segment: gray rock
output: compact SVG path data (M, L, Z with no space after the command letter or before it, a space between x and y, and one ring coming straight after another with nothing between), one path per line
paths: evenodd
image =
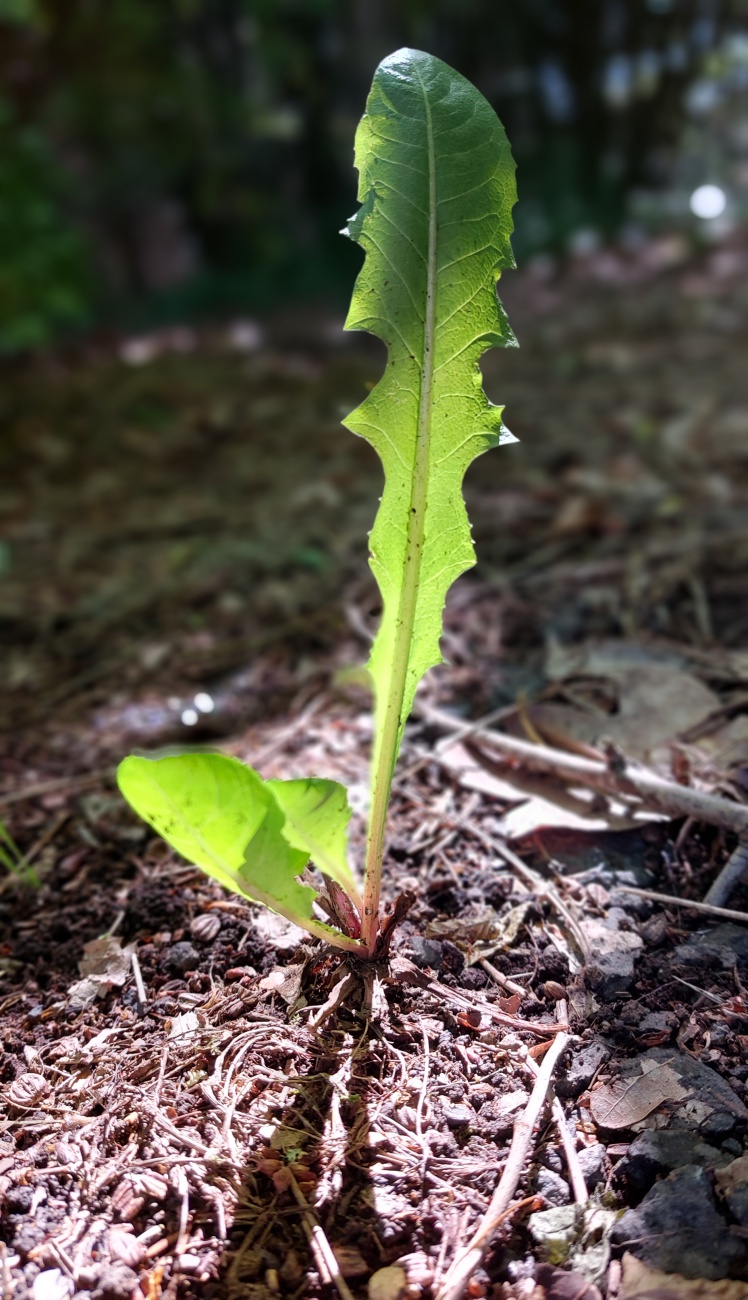
M138 1275L131 1267L119 1261L109 1264L94 1264L88 1272L92 1275L91 1280L86 1276L85 1287L91 1291L92 1300L129 1300L134 1289L138 1284Z
M537 1193L542 1196L549 1207L556 1207L568 1204L571 1199L569 1188L566 1182L558 1173L546 1168L539 1168L536 1178L535 1183Z
M700 1167L706 1169L719 1168L729 1162L729 1157L704 1141L697 1133L687 1130L676 1129L672 1130L652 1130L643 1133L631 1143L625 1155L618 1163L616 1170L616 1178L623 1177L639 1192L651 1187L655 1179L685 1166Z
M584 968L585 983L603 1001L610 1001L620 994L629 990L634 980L634 956L630 951L617 950L595 955Z
M621 886L625 885L641 888L653 888L653 875L642 865L635 863L624 866L622 862L615 862L616 855L612 841L610 847L612 851L608 853L605 861L594 867L578 875L577 879L584 884L599 883L609 890L614 890L617 885ZM626 905L628 911L630 901L634 902L635 896L626 895ZM610 837L611 841L615 839L621 842L626 837L619 835ZM635 838L639 839L638 831ZM630 852L627 856L631 858Z
M611 1050L602 1040L595 1040L583 1046L580 1051L573 1051L570 1063L564 1071L560 1072L557 1084L557 1091L560 1096L574 1097L580 1094L589 1084L598 1070L610 1057Z
M189 941L180 941L170 946L164 953L164 962L168 969L176 974L181 975L198 967L201 959L199 954L195 947Z
M448 1127L455 1129L460 1127L467 1126L474 1124L476 1117L475 1113L471 1107L464 1104L448 1102L442 1102L442 1115Z
M737 1120L735 1114L726 1110L715 1110L700 1124L700 1132L707 1141L721 1142L731 1134L735 1128Z
M651 1267L693 1278L715 1280L739 1274L748 1259L746 1244L731 1235L727 1224L718 1211L708 1175L703 1168L687 1164L653 1186L636 1209L628 1209L612 1228L611 1240L614 1245L626 1248Z
M728 969L734 966L748 967L748 929L737 925L725 924L693 935L683 944L674 950L672 960L680 965L697 966L714 969Z
M560 1149L555 1149L551 1148L546 1150L543 1156L543 1165L548 1169L552 1170L554 1173L561 1174L565 1166L565 1163L562 1157Z
M646 1056L657 1063L668 1063L674 1068L682 1086L690 1089L692 1101L704 1106L709 1106L713 1114L721 1112L732 1116L734 1120L748 1121L748 1110L733 1090L714 1069L686 1053L663 1046L648 1050ZM694 1122L687 1101L682 1108L682 1118L680 1111L675 1111L674 1122L692 1129ZM726 1120L717 1122L721 1138L727 1135Z
M414 963L421 968L430 968L436 971L454 974L459 974L465 969L465 956L456 945L449 940L438 940L412 935L409 941Z
M744 1184L726 1195L725 1199L729 1208L730 1212L738 1224L743 1228L748 1228L748 1185Z
M722 1170L717 1173L715 1180L717 1193L722 1203L727 1205L730 1213L742 1230L748 1228L748 1155L742 1154L731 1162Z
M678 1022L677 1017L671 1012L665 1011L647 1013L638 1024L641 1031L651 1033L670 1032L677 1026Z
M605 1176L606 1149L604 1145L597 1143L578 1151L579 1164L588 1190L592 1190Z
M443 951L443 945L439 940L429 939L416 935L410 937L409 944L413 961L419 968L430 968L437 971L441 966Z
M735 1138L727 1138L722 1144L722 1150L726 1153L733 1157L738 1157L744 1154L743 1144Z

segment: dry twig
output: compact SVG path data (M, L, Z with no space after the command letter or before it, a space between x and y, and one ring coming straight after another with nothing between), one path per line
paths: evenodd
M626 764L621 772L615 764L608 764L514 738L480 727L465 744L487 767L523 767L528 770L552 775L599 790L606 794L635 799L647 807L673 817L691 817L741 834L748 833L748 807L668 780L641 766ZM427 722L449 732L462 733L464 726L447 712L419 702L416 709ZM490 755L476 740L490 746Z
M683 899L655 891L631 887L617 882L615 887L617 892L626 893L674 907L678 907L738 922L748 925L748 913L736 910L711 905L710 903Z
M721 870L706 894L704 902L717 908L723 908L736 886L748 876L748 831L744 831L737 846Z
M487 1211L469 1243L451 1264L434 1300L459 1300L473 1272L480 1264L494 1234L506 1212L518 1185L531 1144L533 1130L544 1105L555 1065L569 1042L569 1035L561 1032L552 1043L539 1069L534 1087L524 1111L515 1124L512 1140L503 1173L493 1195Z

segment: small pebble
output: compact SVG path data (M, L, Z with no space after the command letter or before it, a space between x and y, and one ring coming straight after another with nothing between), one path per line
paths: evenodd
M556 1207L568 1204L571 1198L569 1188L564 1178L552 1170L542 1167L538 1172L536 1179L536 1189L549 1207Z
M458 1103L442 1102L442 1112L444 1120L449 1127L454 1129L472 1124L475 1120L475 1113L470 1106Z
M175 973L180 975L197 968L200 963L200 956L194 945L187 941L180 941L167 949L164 955L164 960L169 969Z
M592 1190L605 1176L605 1170L606 1148L601 1144L597 1143L578 1151L579 1164L588 1190Z

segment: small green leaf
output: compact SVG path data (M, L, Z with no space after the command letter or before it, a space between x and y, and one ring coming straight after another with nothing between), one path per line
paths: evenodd
M273 790L249 767L225 754L189 753L156 759L128 757L118 766L118 786L129 803L173 848L227 888L262 903L319 937L340 947L357 950L358 943L314 918L311 908L317 892L296 880L309 861L310 849L297 847L303 839L298 824L286 826L286 816ZM323 842L334 852L338 843L333 833L321 834L317 817L311 819ZM286 802L302 806L299 822L304 823L304 806L310 800L293 796ZM336 807L330 794L326 801Z
M345 788L335 781L316 778L285 780L270 779L266 783L286 817L283 834L292 847L307 852L317 867L341 886L355 902L360 903L360 889L347 862L347 829L351 813Z

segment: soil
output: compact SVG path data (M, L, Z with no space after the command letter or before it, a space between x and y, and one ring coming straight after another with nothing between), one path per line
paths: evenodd
M347 784L355 811L351 850L360 857L372 718L360 665L377 606L364 549L380 486L372 454L337 425L381 367L380 352L314 313L226 333L182 331L35 361L8 375L3 402L0 622L7 690L0 750L0 817L39 879L32 887L7 874L0 894L4 1119L0 1147L5 1295L50 1300L329 1296L331 1247L341 1296L436 1297L487 1210L545 1054L560 1032L571 1035L554 1071L555 1097L534 1127L518 1190L466 1286L471 1297L635 1296L635 1268L700 1280L699 1296L748 1296L746 920L694 912L737 844L730 830L596 794L588 804L561 779L507 786L468 742L459 765L435 714L421 708L407 731L392 804L386 870L387 905L410 890L416 900L395 934L391 961L367 972L318 947L281 919L228 895L174 855L123 807L112 773L124 752L174 743L215 743L271 775L324 774ZM575 753L643 763L677 783L740 802L748 788L748 479L745 359L747 250L737 242L697 255L666 239L634 255L599 254L556 273L535 266L503 295L523 350L486 359L485 379L522 444L493 454L471 472L466 490L480 564L451 594L444 623L447 664L429 674L420 700L465 722L495 710L501 729ZM748 886L737 885L728 905L748 913ZM633 886L671 895L668 905L625 891Z

